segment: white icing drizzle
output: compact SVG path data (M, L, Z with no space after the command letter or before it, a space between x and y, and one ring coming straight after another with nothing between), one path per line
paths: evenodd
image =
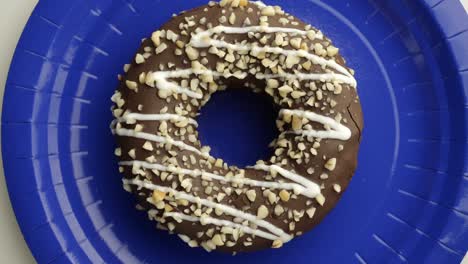
M248 75L245 73L238 75L227 73L220 74L220 73L210 70L183 69L183 70L164 71L152 72L151 75L154 81L157 88L163 90L169 90L173 92L186 95L190 97L198 99L202 99L203 95L201 91L195 92L187 88L182 87L173 82L168 81L168 79L175 78L189 78L192 74L201 75L211 75L216 77L220 77L229 78L234 76L239 79L243 79Z
M331 130L322 130L318 131L313 129L305 131L304 130L296 131L289 131L286 133L291 133L298 134L306 136L310 136L325 139L336 139L345 141L351 138L351 130L347 127L339 123L339 122L332 118L321 115L315 113L310 111L298 110L283 109L280 111L280 115L287 114L294 115L299 117L306 118L311 121L320 123L329 127Z
M350 129L331 118L310 111L298 110L282 109L279 115L286 114L297 115L297 116L309 119L311 121L320 123L329 127L331 130L322 130L318 131L313 129L305 131L304 130L294 131L288 131L285 133L289 133L320 138L336 139L341 140L347 140L351 137L351 133ZM198 149L181 141L176 141L169 137L164 137L142 132L137 132L133 130L122 128L113 130L113 132L121 136L138 138L161 143L165 144L169 143L182 149L190 151L200 155L206 158L212 157L207 153L202 152ZM150 118L171 118L176 117L169 114L166 116L139 116L139 114L128 114L131 115L135 115L132 117L143 118L148 118L147 120L151 120Z
M333 60L329 60L303 50L287 50L282 48L266 46L261 47L247 43L243 45L234 44L225 42L226 41L212 39L211 36L214 34L224 33L229 34L245 34L249 32L257 32L274 33L281 32L286 33L307 34L307 32L292 28L272 27L261 26L243 27L242 28L236 27L217 26L193 35L192 36L190 43L193 47L201 48L205 48L213 46L219 48L224 48L231 49L235 51L249 51L255 53L259 53L263 52L277 54L282 54L286 56L293 56L306 58L315 64L319 64L323 67L329 67L341 73L342 77L335 80L349 84L356 88L357 83L355 79L349 71L344 67L340 65ZM324 74L303 74L303 78L307 75L309 80L326 80ZM280 74L279 77L287 77ZM323 78L318 77L323 75Z
M230 206L224 204L218 203L205 199L191 195L187 193L178 191L172 188L157 185L147 182L136 179L129 180L127 179L123 179L123 183L133 185L150 190L157 190L162 192L169 193L173 194L175 199L184 199L192 203L202 204L201 205L219 210L226 214L246 220L260 227L264 228L273 234L279 237L280 241L287 242L292 239L292 236L286 233L280 228L274 225L267 221L259 219L254 215L247 213Z
M193 35L190 44L194 47L208 47L205 45L200 43L204 42L209 39L206 38L214 34L226 33L227 34L246 34L250 32L269 33L287 33L305 36L308 32L294 28L279 27L259 26L235 27L229 27L220 25L215 27L214 27L205 31ZM316 37L319 39L323 39L323 35L320 34ZM240 51L247 51L245 48ZM225 48L223 45L219 47ZM213 43L219 43L218 41ZM222 42L228 44L230 43ZM210 40L214 39L209 38Z
M155 164L142 161L123 161L118 164L124 166L135 166L150 169L156 169L156 170L169 172L177 174L182 174L194 177L200 177L225 182L229 182L264 188L286 190L292 190L297 193L310 198L316 197L320 192L320 187L315 183L302 176L296 175L291 176L290 174L283 175L280 170L285 170L280 168L277 171L286 178L297 183L285 183L277 182L259 181L247 178L232 177L228 177L198 170L191 170L179 168L172 166L166 166L159 164Z
M189 124L191 124L198 127L198 123L194 119L176 114L171 114L167 113L163 114L149 114L133 113L129 113L127 114L126 114L122 117L117 119L118 122L125 122L130 123L136 121L174 121L178 122L179 121L183 121L187 120Z
M248 73L234 74L229 74L227 73L221 74L215 71L209 70L200 70L186 69L184 70L167 71L153 72L152 75L158 89L167 90L181 94L185 94L190 97L197 99L201 99L204 95L192 91L188 88L184 88L172 82L168 81L168 78L189 78L190 75L211 75L217 77L222 77L226 78L235 77L239 79L245 79ZM329 81L337 81L353 85L352 77L347 76L335 73L305 73L295 72L297 73L266 74L258 73L254 76L258 79L264 79L279 78L305 80L316 80L324 82Z
M333 73L311 73L307 74L299 72L295 72L294 74L290 73L274 74L266 74L258 73L254 76L258 79L265 79L280 78L293 79L297 79L301 81L306 80L318 80L322 82L332 81L336 81L344 83L346 83L350 81L350 77L339 74Z
M179 147L181 149L193 152L206 158L210 158L211 156L207 153L203 152L196 148L185 143L181 141L177 141L169 137L164 137L152 134L141 132L137 132L133 130L121 128L118 128L114 130L117 135L125 137L130 137L142 139L154 142L156 142L164 144L171 144L171 145Z
M273 165L258 164L250 168L269 172L274 171L278 173L284 177L300 184L306 187L304 190L300 189L294 189L294 194L302 194L308 197L315 197L321 193L321 190L319 185L313 182L302 176L287 170L277 165ZM302 191L306 191L308 193L302 193Z
M172 217L175 221L181 220L193 222L200 222L204 224L211 224L224 227L224 226L238 229L243 232L274 241L280 239L280 237L270 233L265 232L261 230L251 228L231 221L214 218L207 216L197 217L175 212L171 212L167 213L164 213L164 217Z
M172 82L168 81L168 79L173 78L181 78L183 77L188 78L192 73L193 75L193 70L187 69L188 70L166 71L160 71L151 73L153 79L157 88L163 90L169 90L176 93L185 94L190 97L198 99L203 99L203 94L192 91L189 89L183 88Z
M238 45L219 40L212 39L211 35L220 33L233 34L245 34L249 32L278 33L278 32L302 35L307 35L306 31L293 28L259 26L241 27L228 27L220 25L202 32L192 35L190 45L197 48L206 48L211 46L219 48L226 48L241 52L246 52L259 53L263 52L277 54L282 54L286 56L293 56L306 58L315 64L320 64L323 68L328 67L333 69L340 73L304 73L298 72L292 73L270 74L256 74L257 79L283 78L288 79L292 78L302 80L312 80L324 82L329 81L336 81L342 83L346 83L356 88L357 83L352 74L344 67L340 65L333 60L329 60L303 50L288 50L278 47L269 47L271 46L260 47L252 44ZM247 73L236 74L222 73L206 69L199 70L191 69L180 69L182 70L152 72L151 75L156 87L162 90L169 90L176 93L183 94L193 98L200 99L204 97L201 91L193 91L187 88L182 87L168 80L172 78L188 78L192 75L210 75L216 77L222 77L226 78L235 77L239 79L243 79L247 77ZM319 39L324 39L321 33L316 36Z

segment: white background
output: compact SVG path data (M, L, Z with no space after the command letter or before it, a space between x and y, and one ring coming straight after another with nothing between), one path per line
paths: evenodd
M0 0L0 30L1 34L0 45L0 110L1 108L5 82L9 66L15 47L23 28L37 1L38 0ZM0 263L17 264L22 264L35 263L26 245L20 232L13 213L11 209L10 203L5 184L3 169L0 170ZM464 3L468 11L468 0L460 0ZM468 253L465 259L464 264L468 264ZM3 168L2 163L0 158L0 167Z

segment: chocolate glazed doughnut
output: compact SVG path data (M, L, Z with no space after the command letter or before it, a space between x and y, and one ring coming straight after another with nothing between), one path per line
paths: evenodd
M218 250L236 253L278 247L318 225L335 205L351 179L357 164L357 156L363 124L360 104L353 71L347 67L337 48L321 32L277 7L267 6L260 2L249 2L245 0L225 0L218 3L213 2L174 17L148 39L144 40L132 64L126 66L118 89L112 98L115 119L112 125L118 144L115 154L120 157L119 169L123 176L124 189L136 196L138 209L147 211L149 219L156 221L159 228L175 233L192 248L200 246L209 251ZM211 156L209 147L201 145L198 137L196 117L200 109L216 91L241 85L257 92L268 94L281 109L277 121L281 134L272 144L275 154L268 160L258 161L254 167L240 168L226 164L222 159Z

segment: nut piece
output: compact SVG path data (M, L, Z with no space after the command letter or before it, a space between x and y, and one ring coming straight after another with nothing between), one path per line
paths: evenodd
M269 212L266 206L264 205L262 205L258 208L257 212L257 216L259 219L263 219L267 217L269 213Z
M284 41L284 38L282 34L278 33L275 36L274 44L278 46L282 46Z
M286 59L286 60L285 64L288 69L291 69L292 67L300 62L300 57L293 55L288 55Z
M281 248L283 246L283 242L280 240L274 240L272 244L272 248Z
M160 190L155 190L153 193L152 197L154 202L156 202L154 203L160 202L164 200L166 196L166 193L164 192L158 191Z
M161 43L161 31L156 31L152 34L151 39L152 41L155 46L158 47Z
M146 78L146 74L147 73L143 72L139 75L139 80L140 84L145 84Z
M302 119L299 117L295 115L292 118L292 129L295 131L299 131L302 127Z
M150 151L153 151L154 149L152 143L148 141L146 141L143 146L143 149Z
M311 30L307 32L307 36L310 40L314 40L316 37L316 32L312 30Z
M240 7L244 7L248 5L249 1L250 0L240 0L239 5Z
M194 247L198 247L198 242L194 240L192 240L188 242L189 247L194 248Z
M284 208L280 205L276 205L274 209L274 214L277 216L279 216L284 213Z
M254 202L256 199L256 191L254 190L248 190L246 193L246 195L249 200L249 201Z
M120 157L121 155L121 148L116 148L114 152L114 155Z
M328 179L329 176L327 175L329 174L323 173L320 175L320 179L324 180Z
M290 41L291 46L296 49L300 49L301 47L302 39L300 38L292 38Z
M145 62L145 59L143 55L138 53L135 58L135 62L138 64L141 64Z
M135 91L139 90L138 89L138 84L135 82L134 81L126 80L126 82L125 82L128 89Z
M263 8L261 12L262 15L267 16L275 16L276 14L276 12L273 6L268 6L264 8Z
M223 160L218 158L215 162L215 167L222 168L223 166Z
M224 7L231 3L233 1L231 0L224 0L220 1L219 5L222 7Z
M331 57L332 57L336 56L339 51L339 49L335 47L331 46L328 46L327 49L327 55Z
M268 79L267 82L267 88L277 88L279 87L279 83L278 80L274 79Z
M312 207L306 210L306 214L307 214L309 218L313 218L314 214L315 216L316 208L314 207Z
M157 47L155 51L157 55L158 54L159 54L163 52L167 49L167 45L164 43L161 44L161 45Z
M269 202L272 204L276 203L277 196L276 195L274 192L269 192L267 196Z
M287 202L289 201L290 197L290 193L287 191L285 190L281 190L283 191L280 191L279 195L282 201Z
M283 98L286 98L288 94L292 92L293 90L294 89L287 85L283 85L285 86L280 87L278 90L280 94Z
M325 163L324 167L330 171L332 171L336 168L336 164L337 162L336 158L332 158L330 159Z
M224 243L220 234L215 234L217 235L214 235L211 241L217 246L223 246L224 244Z
M232 13L231 14L229 18L229 23L232 25L234 25L236 21L236 16L234 12Z
M325 198L322 194L318 194L315 198L318 203L322 206L323 206L325 202Z
M187 46L185 50L187 55L189 59L193 61L198 59L199 55L199 54L198 50L197 50L190 46Z
M129 156L133 159L137 158L136 157L135 149L131 149L128 153Z
M337 184L333 184L333 188L335 192L340 193L342 191L341 186Z

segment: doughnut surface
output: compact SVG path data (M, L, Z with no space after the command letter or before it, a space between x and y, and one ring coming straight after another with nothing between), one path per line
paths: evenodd
M216 250L240 252L279 247L316 226L335 205L348 185L357 165L357 156L363 125L361 108L356 90L357 83L338 50L321 32L276 7L242 0L224 0L219 3L214 2L176 16L142 43L132 63L125 66L120 86L112 98L115 121L111 124L119 145L114 154L120 157L119 169L123 176L124 189L136 195L138 209L147 211L149 219L157 222L159 228L175 233L192 248L200 246L209 251ZM211 157L208 146L202 146L198 138L196 116L215 91L242 86L271 96L280 110L277 122L281 135L273 142L274 154L269 160L259 161L253 167L239 168L226 164L220 157Z

